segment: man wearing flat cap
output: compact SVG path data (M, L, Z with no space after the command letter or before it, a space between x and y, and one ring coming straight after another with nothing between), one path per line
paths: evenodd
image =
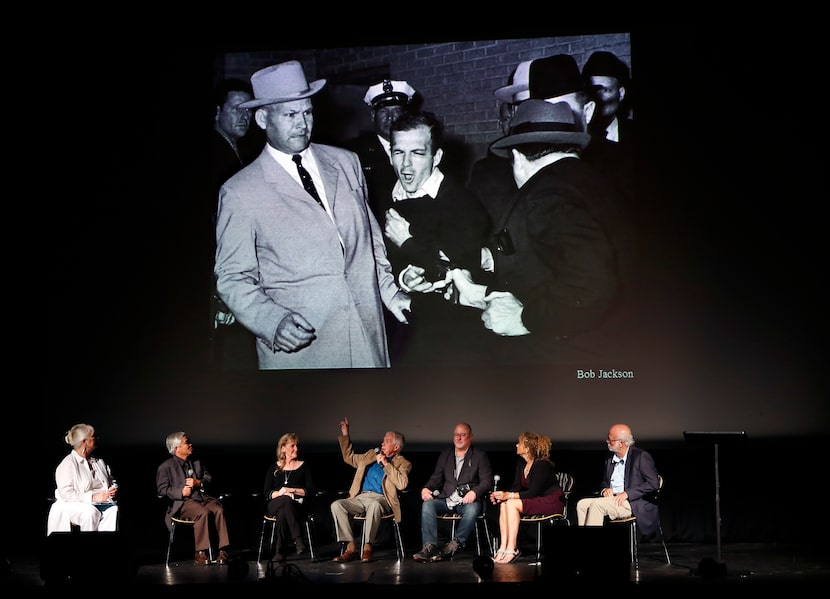
M460 303L481 308L483 325L499 337L501 362L527 364L578 363L604 356L603 351L613 350L614 329L626 306L632 239L618 191L579 156L591 139L569 104L530 99L521 103L512 118L509 133L492 144L491 151L512 160L513 176L519 190L511 206L494 229L498 232L491 246L485 249L482 262L494 273L495 281L490 287L472 279L471 272L459 269L451 272Z
M369 204L379 222L382 222L383 213L391 206L391 192L397 178L391 164L390 143L390 128L393 122L398 119L403 112L410 109L416 90L405 81L387 79L369 86L363 99L369 110L373 127L372 131L363 132L347 146L359 156L369 190Z
M226 181L219 193L215 273L219 295L241 323L256 335L259 369L350 368L390 367L383 307L405 322L410 298L399 289L392 274L381 231L367 204L365 181L357 155L349 150L311 142L314 118L311 97L324 87L325 79L308 82L299 61L289 61L258 70L251 78L255 98L239 106L253 110L254 123L265 131L267 144L256 160Z

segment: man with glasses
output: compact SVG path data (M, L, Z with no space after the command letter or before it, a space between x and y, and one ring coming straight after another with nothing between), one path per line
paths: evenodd
M657 531L659 514L657 505L650 500L649 496L660 488L657 468L651 454L640 448L634 447L635 441L629 425L623 424L615 424L610 427L606 441L609 453L604 462L603 477L598 496L580 499L576 507L578 526L603 526L606 515L610 519L626 518L634 515L642 535L647 536Z
M412 556L418 562L430 562L451 559L460 548L464 547L470 535L474 533L477 518L482 513L484 497L492 488L494 478L489 457L484 451L472 446L473 434L469 423L458 423L454 429L452 446L443 450L439 456L433 473L421 490L422 507L421 518L422 550ZM458 513L462 516L455 530L455 536L442 549L438 550L438 516L447 513Z
M499 222L518 190L513 177L511 160L488 151L487 155L474 163L471 168L467 184L467 188L473 193L486 208L493 222ZM510 121L519 104L529 98L529 71L532 61L525 61L516 67L505 85L495 90L494 95L499 103L499 133L503 136L510 132Z
M156 478L158 496L167 497L171 501L164 519L169 531L172 527L172 517L189 519L194 522L194 540L196 551L193 564L200 565L210 565L210 523L212 519L218 540L219 551L216 561L219 565L226 565L229 559L228 550L230 544L223 506L220 501L207 493L206 486L212 482L212 477L199 459L192 459L193 446L187 434L183 431L178 431L166 436L166 448L171 457L158 466Z

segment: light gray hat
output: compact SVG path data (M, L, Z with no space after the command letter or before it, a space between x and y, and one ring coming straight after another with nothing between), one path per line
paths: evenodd
M309 84L299 61L293 60L267 67L255 72L251 77L251 82L254 94L254 99L240 104L239 108L257 108L265 105L296 100L308 97L320 91L326 83L325 79L316 80Z

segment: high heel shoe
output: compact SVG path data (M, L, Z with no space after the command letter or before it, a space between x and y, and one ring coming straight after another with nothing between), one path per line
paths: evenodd
M507 551L501 549L497 550L496 555L491 558L491 560L495 563L501 563L496 560L498 560L500 556L504 555Z
M519 558L520 554L520 550L518 548L510 552L511 551L504 552L508 555L512 554L512 558L507 561L501 563L509 564L513 563Z

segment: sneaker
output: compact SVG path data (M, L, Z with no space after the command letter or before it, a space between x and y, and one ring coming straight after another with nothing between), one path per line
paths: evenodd
M432 544L427 544L423 546L421 551L413 555L413 560L420 562L430 562L435 561L438 556L438 549L436 545Z
M452 559L454 555L462 546L455 538L446 544L443 548L438 555L436 559L439 560Z

